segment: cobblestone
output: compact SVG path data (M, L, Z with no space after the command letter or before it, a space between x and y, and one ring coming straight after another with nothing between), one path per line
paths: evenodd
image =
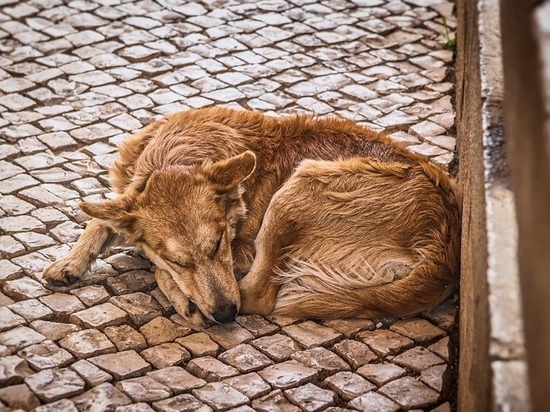
M108 382L112 380L112 376L100 369L86 360L79 360L71 365L70 368L79 374L86 383L88 385L92 387L97 386L105 382Z
M249 345L241 344L230 349L220 355L219 359L223 362L228 364L238 369L242 373L246 373L256 371L264 368L273 362L266 356Z
M154 409L164 412L191 411L206 412L213 411L210 407L201 402L192 395L188 394L182 394L166 400L156 402L152 405L156 408Z
M292 354L300 350L301 348L297 343L287 336L279 334L263 337L255 340L251 342L252 345L277 362L288 360Z
M291 325L283 328L284 331L299 343L308 348L315 346L331 344L342 336L332 329L322 326L311 321L307 321L305 322Z
M74 371L66 369L48 369L32 375L25 379L25 382L36 395L42 400L46 402L50 402L80 394L84 391L85 383Z
M72 333L65 338L59 341L59 345L69 351L79 359L115 352L115 347L103 333L94 329L87 329L85 330Z
M12 328L26 323L25 319L18 315L13 313L11 310L6 307L0 307L0 331L8 330Z
M143 358L155 367L159 369L181 364L189 360L190 356L189 352L180 345L176 343L165 343L160 345L154 346L142 351L140 354Z
M173 393L177 395L190 390L202 387L206 384L205 380L196 377L187 372L183 367L173 366L172 367L162 368L156 371L149 372L147 375L154 379L156 381L168 387Z
M40 302L41 302L47 306L58 316L67 316L77 311L82 310L85 308L78 298L74 296L68 294L60 293L56 293L39 298Z
M444 360L439 357L428 350L422 347L415 347L397 356L392 361L398 365L399 365L414 371L416 372L420 372L432 366L441 364L445 362Z
M120 296L114 296L108 301L126 312L133 323L140 326L160 316L161 314L161 309L152 296L139 292L138 293L128 294Z
M30 345L39 343L46 339L45 337L39 333L25 326L16 326L18 327L0 333L0 344L4 345L14 352L24 348Z
M70 353L63 349L58 347L56 344L51 341L45 341L39 344L29 346L18 353L18 355L25 359L34 370L40 371L47 368L64 367L73 362L73 357Z
M206 357L195 358L188 363L187 368L192 374L209 382L217 381L240 374L238 370L231 366L226 365L213 357L205 356Z
M163 317L157 317L141 327L140 326L140 331L145 337L149 345L155 345L170 342L180 337L187 335L191 330L175 324L171 321Z
M398 334L389 330L379 329L380 330L362 332L357 336L365 343L376 353L380 356L386 356L403 350L412 347L414 343L412 340Z
M313 384L309 383L303 386L285 391L285 395L294 403L299 405L304 411L309 411L313 412L322 410L335 403L337 397L335 393L329 390L322 389Z
M349 406L353 407L355 409L363 411L374 410L378 411L391 412L396 412L400 410L400 405L384 396L379 394L375 392L369 392L362 395L349 402Z
M110 290L114 291L114 294L119 295L148 290L152 289L155 282L153 273L141 270L133 270L135 271L126 272L116 277L111 277L107 279L107 284Z
M0 390L0 400L10 407L11 410L32 410L40 406L40 402L38 398L31 392L27 385L21 384L1 389Z
M275 332L278 328L277 326L272 324L262 317L258 315L248 315L244 316L238 316L235 321L240 325L245 328L250 332L256 337L266 335Z
M73 290L70 292L76 296L88 307L103 303L108 300L110 296L107 292L103 286L97 285L92 285L90 286L86 286L82 288Z
M2 386L11 385L15 384L20 383L27 377L33 374L34 372L29 366L27 362L23 359L17 356L3 356L0 360L0 383Z
M328 387L336 392L345 400L350 400L371 390L376 389L376 386L355 373L349 372L339 372L325 379L325 383Z
M164 399L171 396L171 392L168 387L159 383L150 377L144 376L125 380L117 383L115 387L130 397L135 402L152 402Z
M349 365L345 362L337 355L325 348L318 347L294 353L291 357L303 364L321 371L324 374L332 374L338 371L350 369Z
M199 399L215 409L216 410L225 410L229 408L234 408L240 406L249 402L248 398L224 382L214 382L208 384L201 388L193 390L193 394Z
M380 386L387 382L392 380L406 375L406 370L396 365L389 363L381 363L379 364L368 364L363 366L357 370L357 373L376 384Z
M207 332L212 339L225 349L228 349L240 344L248 341L254 337L249 331L235 323L228 323L230 324L217 325L212 327L207 330Z
M107 336L116 346L119 351L131 350L140 351L148 347L143 335L128 325L121 325L119 326L111 326L104 329L104 332Z
M127 134L170 112L216 104L263 111L276 116L299 112L345 116L378 130L386 129L392 139L448 169L455 151L452 70L453 53L440 47L445 30L457 27L449 0L407 2L384 0L319 2L296 0L264 2L186 2L179 0L152 2L28 0L18 1L0 1L0 35L4 45L0 74L0 365L0 408L46 411L106 410L131 411L227 410L346 410L342 407L362 409L455 408L450 370L456 349L453 332L456 327L457 303L452 299L420 317L380 323L359 319L318 322L278 317L238 316L236 321L197 332L186 327L155 283L151 263L131 250L117 248L95 264L78 287L66 293L52 293L43 286L42 271L50 261L67 253L88 218L77 207L80 200L100 201L109 190L106 171L115 158L117 147ZM57 386L47 383L49 378L62 380Z
M287 400L282 391L278 389L263 397L255 400L252 402L252 406L255 410L262 411L273 411L275 410L289 412L299 412L302 410L300 408L292 404Z
M380 392L395 401L403 408L408 409L421 408L433 405L438 401L438 393L427 387L417 380L411 377L404 377L389 383L380 388Z
M363 365L374 361L378 359L375 353L370 350L368 346L360 342L353 340L344 340L334 345L335 351L355 369Z
M199 333L195 333L185 337L177 339L175 341L179 343L189 351L196 357L209 356L216 356L219 350L219 345L213 341L211 339L206 333L201 332Z
M70 334L82 330L79 326L75 325L41 320L36 320L31 323L31 326L38 332L44 336L48 339L55 341L65 338Z
M224 380L226 383L246 396L250 399L253 399L265 395L271 391L271 387L256 373L255 372L230 378Z
M128 405L132 402L131 399L117 389L110 383L103 383L98 385L79 396L72 398L73 403L80 411L96 409L101 410L113 410L119 406Z
M450 386L450 370L448 365L437 365L425 370L421 373L420 380L421 381L432 389L441 394L441 396L447 396Z
M71 321L83 327L96 328L103 328L107 326L123 324L122 323L126 320L127 316L126 312L109 303L106 303L74 313L71 317Z
M115 379L119 380L126 379L142 375L151 370L151 366L146 362L133 350L98 356L89 359L90 362L99 367L112 374Z
M448 363L450 362L450 340L448 336L446 336L435 343L429 346L428 349L432 352L436 354L443 359Z
M316 369L308 367L296 361L291 360L268 367L259 372L259 375L269 383L273 387L279 389L285 389L296 386L309 381L319 374Z

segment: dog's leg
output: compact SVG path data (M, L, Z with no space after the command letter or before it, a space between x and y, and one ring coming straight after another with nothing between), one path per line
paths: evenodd
M240 314L258 314L267 315L272 311L275 305L276 298L280 288L278 284L273 281L273 271L275 262L270 253L270 245L273 241L267 236L260 237L262 232L260 232L257 243L258 247L256 257L251 269L248 273L239 283L241 298Z
M292 178L278 191L272 199L267 210L255 243L256 253L254 261L249 272L239 283L241 298L240 313L259 314L266 315L273 311L276 299L281 286L277 279L277 268L283 266L288 259L286 254L288 246L293 244L300 232L299 221L296 217L296 213L293 209L293 194L296 189Z
M255 253L254 248L254 243L250 242L240 241L237 246L233 252L233 265L235 276L237 281L239 281L249 272L253 262Z
M51 284L58 287L74 283L84 276L91 264L104 249L106 245L114 239L115 235L109 225L102 221L97 219L92 219L72 249L66 256L52 264L44 270L43 278Z

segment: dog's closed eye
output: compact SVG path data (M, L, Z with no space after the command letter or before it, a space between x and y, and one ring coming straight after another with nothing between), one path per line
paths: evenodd
M212 259L216 256L219 250L224 237L225 231L223 231L220 236L216 243L209 254L209 257Z
M193 263L187 262L183 263L177 262L171 260L165 259L169 264L178 268L194 269L197 266Z

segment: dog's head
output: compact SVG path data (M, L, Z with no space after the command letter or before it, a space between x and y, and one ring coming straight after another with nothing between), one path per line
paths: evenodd
M170 274L173 281L171 291L163 290L183 317L192 323L227 322L236 317L240 304L239 290L233 271L231 243L235 237L238 224L245 217L246 211L242 197L243 189L241 183L249 177L255 168L256 158L252 152L248 151L240 155L216 163L207 162L194 166L172 166L153 172L141 189L131 191L116 199L98 203L81 203L81 209L91 216L106 221L113 229L144 250L147 255L158 268ZM159 281L162 290L164 285Z

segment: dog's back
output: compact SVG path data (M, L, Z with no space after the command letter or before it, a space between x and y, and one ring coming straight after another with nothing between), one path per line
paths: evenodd
M152 171L171 165L190 165L200 163L205 160L215 161L237 155L246 150L252 150L257 156L257 174L245 184L248 191L254 192L258 182L267 178L276 179L275 188L285 181L303 159L334 160L362 156L372 157L384 161L396 161L416 165L422 158L407 151L384 136L348 120L336 118L316 118L304 115L285 116L281 118L267 117L260 113L249 111L237 111L225 108L208 108L177 113L156 121L122 143L119 149L119 157L111 169L111 183L116 192L123 193L129 186L142 184Z

